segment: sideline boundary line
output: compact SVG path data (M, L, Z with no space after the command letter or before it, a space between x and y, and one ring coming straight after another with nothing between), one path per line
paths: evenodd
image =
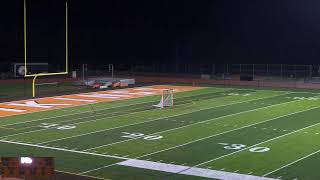
M59 170L55 170L56 172L65 173L63 174L68 174L76 176L88 177L91 178L103 180L110 180L112 179L107 179L94 176L87 175L83 175L75 173L65 171Z
M300 111L295 112L290 114L285 115L274 118L261 122L245 126L235 129L227 131L213 135L209 137L205 137L205 138L206 139L217 136L225 134L231 132L243 129L251 126L255 126L255 125L264 123L270 121L280 118L284 117L289 116L303 112L318 108L320 108L320 107L314 107L316 108L311 108L306 110ZM144 157L160 153L166 151L181 147L185 145L192 144L190 143L196 142L202 140L204 140L204 138L200 139L183 144L173 147L169 148L159 151L154 152L140 156L131 159L140 159ZM104 166L90 170L85 172L81 172L80 174L84 174L98 170L102 169L115 165L117 165L117 163L115 163L111 165ZM200 166L199 164L197 165L191 167L194 167ZM247 147L250 148L252 147ZM201 164L202 166L202 163Z
M46 146L33 144L20 142L4 140L0 140L0 142L5 143L11 144L20 145L26 146L39 148L46 149L61 151L66 152L70 152L74 153L90 155L104 157L117 159L124 160L128 160L131 158L128 158L117 156L102 154L88 152L73 150L63 148L53 147Z

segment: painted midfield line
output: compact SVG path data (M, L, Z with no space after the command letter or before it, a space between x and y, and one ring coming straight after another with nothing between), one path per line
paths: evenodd
M47 142L42 142L39 144L44 144L58 141L72 138L79 137L83 136L97 133L110 130L126 127L135 125L142 124L150 122L157 121L163 119L170 118L174 117L188 114L192 114L192 113L204 110L213 109L226 106L248 102L258 100L275 97L278 96L286 95L287 94L292 94L290 93L287 93L283 94L271 96L261 98L257 98L245 101L241 101L233 103L227 104L222 105L208 108L205 108L193 111L189 111L187 112L174 115L165 117L159 118L153 120L140 122L127 125L117 127L113 128L100 130L87 133L77 135L73 136L66 137L54 140L46 141Z
M259 108L254 109L240 112L223 116L211 119L206 120L191 124L179 127L166 130L153 133L147 135L159 135L157 134L173 131L179 129L180 129L192 126L199 124L201 124L224 118L229 117L230 117L241 114L255 111L265 109L271 108L272 107L281 105L295 102L299 101L303 101L301 100L295 100L293 101L292 101L276 104ZM138 137L139 138L134 138L117 142L104 145L91 148L84 150L86 151L96 149L98 148L105 147L130 141L135 140L140 138ZM266 122L271 120L280 118L281 117L288 116L286 115L282 116L280 116L275 118L264 121L250 125L248 126L251 126L259 124L263 122ZM242 129L240 128L239 128L237 129Z

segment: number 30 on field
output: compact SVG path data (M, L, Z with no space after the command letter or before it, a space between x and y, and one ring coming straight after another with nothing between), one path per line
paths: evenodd
M219 143L217 144L224 145L223 149L224 148L225 149L236 150L240 150L247 147L246 145L242 144L235 144L223 143ZM250 150L248 151L253 152L258 152L256 153L266 152L270 150L270 148L266 147L253 147L248 149Z
M158 135L146 135L142 133L135 133L121 132L126 135L120 136L124 138L137 139L142 138L142 139L151 141L154 140L158 140L162 138L162 136Z

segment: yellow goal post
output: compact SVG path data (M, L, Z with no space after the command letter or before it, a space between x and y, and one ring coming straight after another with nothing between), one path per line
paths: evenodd
M46 76L64 75L68 74L68 1L65 2L65 25L65 32L66 38L65 42L66 50L65 48L66 53L65 62L65 71L61 72L49 73L44 73L28 74L27 63L28 65L27 58L27 9L26 0L24 0L24 66L25 70L24 77L33 77L32 86L32 96L35 97L36 95L36 90L35 85L36 87L36 81L37 77Z

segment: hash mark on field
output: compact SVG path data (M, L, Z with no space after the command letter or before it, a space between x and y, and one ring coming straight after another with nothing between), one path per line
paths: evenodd
M239 170L235 170L234 172L239 172Z
M246 173L249 175L253 173L254 172L248 172L250 173Z

